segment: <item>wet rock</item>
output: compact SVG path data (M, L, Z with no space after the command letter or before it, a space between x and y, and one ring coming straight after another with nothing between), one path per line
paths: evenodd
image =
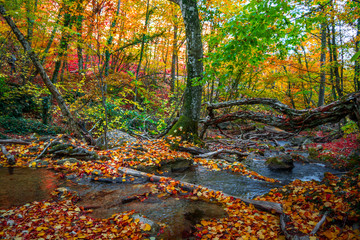
M158 233L160 229L160 226L158 224L142 215L138 214L134 214L131 216L135 222L136 219L139 219L139 223L142 224L149 224L151 226L151 230L148 232L150 235L154 235Z
M75 158L63 158L65 159L57 160L56 164L57 163L59 165L64 165L68 163L69 164L79 163L79 164L83 163L81 161Z
M294 146L299 146L306 145L312 143L313 143L312 137L304 136L298 136L291 139L291 144Z
M176 158L172 161L170 161L161 164L163 165L160 170L162 170L174 172L182 172L190 168L192 164L191 160L183 158Z
M134 137L133 137L127 133L124 132L116 129L109 131L107 134L108 148L112 148L123 145L124 144L127 142L135 142L138 140ZM102 149L105 148L105 138L103 135L96 140L96 145L97 147Z
M36 159L38 160L34 160L29 163L29 167L41 167L48 166L49 164L48 162L40 159Z
M266 160L267 167L271 170L279 171L286 170L291 170L295 167L294 166L293 160L291 156L287 154L283 154L275 157L271 157Z
M156 171L175 172L182 172L188 169L192 166L192 160L184 158L178 157L180 158L173 158L175 159L161 161L158 165L140 165L136 166L137 170L149 173L156 173Z

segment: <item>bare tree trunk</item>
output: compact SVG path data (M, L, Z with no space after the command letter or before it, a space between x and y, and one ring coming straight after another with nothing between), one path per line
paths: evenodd
M143 33L142 36L141 47L139 60L138 65L136 72L135 78L136 83L135 86L134 101L135 103L138 99L137 98L138 92L137 83L142 61L144 49L145 43L145 33ZM147 31L147 28L149 20L150 15L149 10L149 0L147 0L146 11L146 17L144 27L144 31ZM135 104L134 107L135 109Z
M109 32L110 32L109 37L107 43L107 48L105 52L105 74L104 72L105 77L109 75L109 71L110 57L111 55L109 49L111 47L113 39L113 35L112 31L113 29L116 25L116 19L120 12L121 0L118 0L116 16L115 15L115 20L112 21Z
M76 18L76 26L78 37L77 42L77 46L78 64L78 69L79 73L82 72L84 64L83 53L83 41L82 36L83 26L83 15L82 15L84 11L83 2L83 0L79 0L77 6L77 11L78 15Z
M325 95L325 91L326 73L324 68L326 61L326 25L325 23L321 23L321 47L320 66L320 83L319 90L318 103L318 107L322 106L324 103Z
M78 136L84 135L84 134L79 127L76 122L68 108L64 100L61 95L51 81L46 72L35 53L32 49L30 45L26 40L24 36L20 31L13 21L10 15L6 11L3 5L0 3L0 13L6 21L29 56L35 66L39 72L45 84L49 90L56 100L59 106L64 117L68 120L68 124L70 131L74 132Z
M64 6L63 8L65 12L64 15L64 22L63 27L62 36L60 40L60 49L58 53L58 59L55 63L55 66L53 74L52 79L51 79L53 83L56 83L59 73L61 69L62 63L63 62L62 59L64 55L65 55L68 48L68 45L69 35L66 28L71 28L72 22L72 18L68 8L70 8L65 4L67 3L63 2ZM73 1L75 0L70 0Z
M360 91L360 58L358 58L355 60L354 77L354 81L355 91ZM357 41L355 43L355 52L359 52L360 50L360 18L358 19L357 20L357 33L356 37Z
M174 24L173 41L173 50L172 57L171 70L171 74L170 91L173 95L175 91L175 78L176 70L177 52L177 33L178 29L177 20L177 15L174 16L175 20ZM172 100L174 99L173 97Z

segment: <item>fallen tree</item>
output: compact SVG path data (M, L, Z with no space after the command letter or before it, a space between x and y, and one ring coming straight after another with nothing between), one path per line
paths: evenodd
M204 125L200 135L202 139L208 127L212 125L216 126L221 123L241 119L251 120L273 126L291 132L298 132L305 129L315 127L327 123L334 123L338 122L345 117L349 115L352 120L356 121L360 128L360 92L356 92L348 95L339 100L324 106L308 110L299 110L293 109L275 99L265 98L260 98L244 99L219 103L207 104L208 117L204 120L201 121ZM215 116L214 110L228 107L248 105L259 105L257 104L268 106L277 111L279 115L243 110L219 116Z

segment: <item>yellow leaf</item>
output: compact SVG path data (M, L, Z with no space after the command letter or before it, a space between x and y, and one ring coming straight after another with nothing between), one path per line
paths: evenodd
M146 231L150 231L151 230L151 226L148 224L145 224L141 225L141 230Z
M330 202L326 202L323 204L327 207L330 207L332 204Z
M310 235L309 240L317 240L317 237L313 236L311 236Z
M37 231L47 230L49 228L47 227L40 227L42 226L36 228Z

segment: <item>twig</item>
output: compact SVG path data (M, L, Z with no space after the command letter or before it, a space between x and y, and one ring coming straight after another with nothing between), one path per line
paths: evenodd
M311 230L310 236L315 235L316 233L324 222L325 222L326 218L329 213L329 211L326 211L321 219L316 225L312 231Z
M57 138L55 139L48 144L47 145L43 150L35 159L36 160L40 159L45 153L52 143L60 139L61 138Z

